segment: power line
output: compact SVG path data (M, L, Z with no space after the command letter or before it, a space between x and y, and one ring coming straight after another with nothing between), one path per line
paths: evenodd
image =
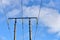
M7 19L7 23L9 34L10 32L10 37L13 37L11 36L12 34L10 29L9 20L9 19ZM11 40L12 40L12 39L11 38Z
M23 18L23 1L23 0L21 0L21 12ZM23 19L22 20L22 32L23 34L22 39L24 40L24 30L23 23Z
M42 0L41 0L40 4L39 13L37 18L37 22L36 25L37 23L36 27L36 31L34 36L34 40L35 40L36 35L37 35L38 23L41 10Z
M21 12L23 18L23 0L21 0Z
M36 23L36 28L34 36L34 40L35 40L36 34L37 34L38 24L38 20L36 19L37 20Z
M41 0L40 5L38 17L39 20L40 12L41 12L42 0Z

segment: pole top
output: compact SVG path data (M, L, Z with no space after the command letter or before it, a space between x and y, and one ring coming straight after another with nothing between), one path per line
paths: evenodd
M19 17L17 18L7 18L10 19L37 19L37 17Z

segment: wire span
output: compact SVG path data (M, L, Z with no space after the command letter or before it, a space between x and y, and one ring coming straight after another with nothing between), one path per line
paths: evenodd
M10 31L9 23L9 19L7 20L8 30Z
M42 0L41 0L40 4L39 13L37 18L36 27L36 31L34 36L34 40L35 40L35 38L37 34L38 30L37 31L38 27L38 23L41 10Z
M9 24L9 18L7 21L8 30L10 34L10 37L12 37L12 35Z
M36 28L34 36L34 40L35 40L37 34L38 24L38 20L36 18Z
M23 19L22 20L22 32L23 34L22 39L24 40L24 28L23 23ZM23 18L23 1L23 0L21 0L21 12Z
M21 12L23 18L23 0L21 0Z

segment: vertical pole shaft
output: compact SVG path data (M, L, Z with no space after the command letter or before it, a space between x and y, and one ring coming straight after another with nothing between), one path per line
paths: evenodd
M14 30L14 40L16 40L16 19L15 19Z
M31 21L29 17L29 19L29 40L32 40L32 32Z

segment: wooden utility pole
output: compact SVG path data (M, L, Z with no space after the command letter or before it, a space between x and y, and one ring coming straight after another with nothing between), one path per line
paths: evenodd
M32 30L31 23L31 19L29 17L29 40L32 40Z
M14 29L14 40L16 40L16 26L17 20L15 18Z

